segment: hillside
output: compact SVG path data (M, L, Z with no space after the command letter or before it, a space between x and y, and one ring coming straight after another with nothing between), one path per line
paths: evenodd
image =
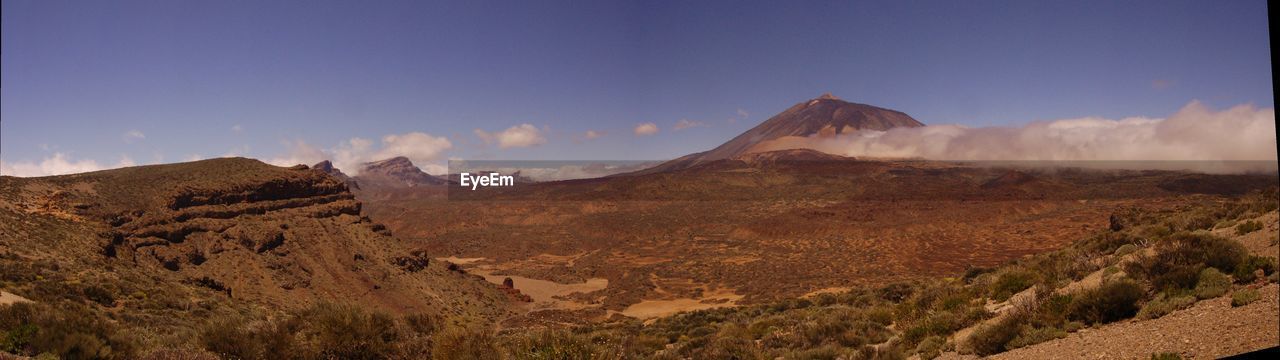
M211 315L254 313L274 314L295 311L321 303L360 303L365 310L449 318L459 323L484 324L503 316L509 299L501 290L474 277L447 269L445 264L431 260L421 249L413 248L361 214L361 206L342 181L306 167L280 168L249 159L227 158L168 165L144 166L72 175L38 178L0 177L0 274L5 280L4 289L43 306L81 311L111 318L107 323L152 335L147 341L165 343L195 332Z

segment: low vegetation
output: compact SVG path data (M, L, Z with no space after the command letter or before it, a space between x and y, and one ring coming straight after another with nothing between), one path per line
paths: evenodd
M1255 282L1275 280L1276 258L1252 256L1241 244L1208 231L1215 223L1250 220L1275 208L1275 190L1233 201L1159 213L1128 211L1118 215L1126 226L1120 230L1104 230L1059 250L1020 259L993 269L972 268L959 278L923 279L759 304L686 312L644 323L636 319L560 329L507 329L500 331L459 325L449 319L423 315L394 316L347 304L320 303L283 313L203 309L153 287L68 285L62 280L25 291L40 301L0 306L0 351L27 356L49 354L64 358L308 358L582 359L679 358L794 359L834 358L869 359L933 358L946 351L990 355L1064 337L1083 328L1132 318L1153 319L1193 305L1196 301L1230 295L1234 306L1246 305L1260 298ZM170 306L202 312L194 331L161 340L139 338L133 329L156 319L120 319L110 309L120 306ZM27 283L44 283L33 276L59 276L55 270L39 268L0 271L5 278L25 278ZM1102 276L1097 285L1065 289L1095 273ZM955 334L967 328L973 331L961 341ZM1152 358L1168 358L1169 354L1153 354Z

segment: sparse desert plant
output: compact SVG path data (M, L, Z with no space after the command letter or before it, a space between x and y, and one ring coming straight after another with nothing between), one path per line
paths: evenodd
M1243 235L1257 231L1262 229L1262 225L1259 221L1250 220L1238 224L1235 228L1236 235Z
M1257 271L1261 270L1265 276L1275 273L1277 267L1275 258L1271 257L1258 256L1254 255L1249 255L1238 265L1232 275L1238 283L1249 283L1257 280Z
M1008 350L1007 344L1019 335L1022 320L1022 316L1018 314L1011 314L994 321L993 323L981 325L971 334L968 340L970 346L976 355L987 356L999 353Z
M433 344L431 354L433 358L446 359L473 360L501 360L500 350L491 332L486 330L457 328L448 328L438 333L433 338Z
M1206 299L1218 297L1224 295L1231 287L1231 280L1227 275L1214 268L1207 268L1201 271L1197 284L1193 291L1196 297L1200 299Z
M1182 360L1182 356L1180 354L1172 352L1164 352L1160 353L1153 353L1150 358L1152 360Z
M1163 292L1154 299L1145 303L1136 316L1137 318L1146 319L1152 319L1161 317L1171 312L1189 307L1196 302L1196 297L1190 295L1172 296L1168 296Z
M585 336L571 333L567 331L545 329L516 336L504 345L508 354L514 358L535 360L542 359L548 360L559 359L565 360L614 359L621 358L622 349L618 344L607 341L600 343L595 343Z
M916 352L921 359L927 360L935 358L939 356L946 342L945 338L938 336L933 336L926 338L919 343L916 348Z
M1126 255L1130 254L1138 250L1137 246L1133 244L1125 244L1116 249L1113 254L1118 257L1122 257Z
M1126 266L1126 272L1140 279L1146 280L1158 291L1176 291L1192 289L1198 281L1200 272L1206 267L1213 267L1225 272L1232 272L1247 256L1247 250L1238 242L1213 235L1206 232L1180 232L1172 235L1164 241L1157 243L1155 255L1142 257Z
M1062 329L1051 327L1046 327L1034 328L1024 325L1019 334L1005 346L1009 349L1013 349L1032 345L1056 339L1067 337L1067 332Z
M1247 288L1234 292L1232 295L1232 301L1231 303L1233 307L1237 307L1247 305L1256 301L1260 298L1260 293L1255 289Z
M204 348L222 358L241 359L258 359L262 357L262 348L260 343L254 335L245 325L244 321L234 318L217 318L204 325L200 332L199 340Z
M1074 296L1068 310L1068 318L1072 320L1095 324L1112 322L1118 320L1132 317L1138 310L1137 302L1145 295L1145 291L1134 281L1127 279L1120 279L1106 282L1097 288L1082 291Z
M990 296L997 301L1003 301L1008 300L1011 296L1028 288L1037 283L1041 279L1034 273L1029 271L1018 269L1004 272L1000 274L992 285Z
M305 324L303 332L314 345L320 357L352 359L373 358L384 358L393 351L392 343L399 339L400 333L393 318L381 312L372 312L355 305L320 303L297 315Z

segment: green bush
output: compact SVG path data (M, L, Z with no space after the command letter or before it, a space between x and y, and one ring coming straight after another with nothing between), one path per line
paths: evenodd
M1132 317L1138 310L1137 302L1145 295L1145 291L1134 281L1127 279L1122 279L1106 282L1097 288L1082 291L1074 296L1071 303L1068 307L1068 318L1072 320L1095 324L1112 322L1118 320Z
M917 345L916 352L921 359L928 360L938 357L941 353L941 351L946 342L944 338L940 336L933 336L926 338Z
M1126 272L1131 275L1148 281L1158 291L1174 292L1192 289L1198 281L1200 272L1206 267L1212 267L1227 272L1233 272L1239 264L1247 258L1247 251L1240 243L1204 232L1180 232L1172 235L1164 241L1157 243L1155 255L1141 258L1126 265Z
M1243 260L1236 268L1233 274L1237 282L1244 283L1250 283L1257 279L1256 270L1263 270L1264 276L1276 273L1276 262L1275 258L1262 256L1250 255Z
M310 308L299 315L307 325L302 333L314 344L320 357L331 358L360 359L386 358L393 350L393 345L401 336L393 318L384 313L367 311L357 306L325 303L321 303Z
M1231 287L1231 282L1227 275L1214 268L1207 268L1200 272L1199 279L1193 291L1196 298L1203 299L1215 298L1224 295Z
M433 344L431 352L431 358L444 359L473 360L497 360L501 358L495 339L490 331L450 328L436 334L433 338Z
M259 359L263 357L263 352L258 337L245 327L243 322L237 319L227 318L220 318L210 322L201 329L199 339L204 348L222 358L237 359Z
M1247 288L1234 292L1232 296L1232 306L1237 307L1247 305L1259 299L1261 294L1255 289L1249 289Z
M1261 230L1263 226L1260 222L1251 220L1250 221L1246 221L1236 225L1235 229L1237 235L1244 235L1256 231Z
M1197 297L1188 295L1168 297L1163 292L1154 299L1146 303L1138 312L1137 317L1143 319L1152 319L1161 317L1171 312L1189 307L1195 303Z
M1021 315L1011 314L990 324L980 325L970 336L968 342L975 354L982 356L988 356L1009 350L1006 345L1020 334L1020 325L1023 319Z
M1035 273L1024 270L1010 270L1001 273L991 287L991 292L990 296L997 301L1003 301L1008 300L1011 296L1028 288L1037 283L1040 279Z
M1005 346L1009 349L1013 349L1032 345L1056 339L1067 337L1067 332L1062 329L1050 327L1034 328L1024 325L1019 334Z
M1118 248L1114 251L1114 255L1120 257L1130 254L1138 250L1137 246L1133 244L1124 244Z
M15 354L32 356L43 353L50 353L60 358L75 359L90 358L113 359L129 359L137 357L139 342L131 333L119 331L114 323L96 310L79 302L64 301L53 304L41 303L18 303L0 306L0 331L4 337L0 342L0 346Z
M561 330L542 330L517 336L505 346L509 354L518 359L544 359L548 360L557 359L566 360L613 359L621 357L621 348L616 344L608 342L600 343L595 343L584 336L574 334Z

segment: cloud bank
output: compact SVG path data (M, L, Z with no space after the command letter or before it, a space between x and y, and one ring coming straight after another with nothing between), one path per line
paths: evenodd
M347 174L353 176L358 174L364 163L402 156L407 158L422 170L432 174L442 174L446 168L438 162L453 145L446 137L419 132L386 135L381 140L380 146L375 148L373 141L362 138L351 138L330 149L321 149L300 140L286 142L287 150L285 154L264 161L279 166L290 166L298 164L312 165L321 161L330 160L335 167Z
M0 175L24 177L33 177L59 175L88 172L114 168L133 166L137 165L133 160L126 156L122 156L116 164L109 166L103 166L91 159L73 160L69 155L58 152L37 162L9 162L0 160Z
M753 151L763 151L804 148L848 156L903 158L921 158L937 160L1020 161L1234 161L1277 160L1275 114L1272 108L1259 109L1251 105L1241 105L1217 112L1197 101L1192 101L1167 119L1135 117L1116 120L1094 117L1033 122L1020 127L1000 127L970 128L958 125L940 125L915 128L896 128L885 131L861 131L830 137L786 137L758 145Z

